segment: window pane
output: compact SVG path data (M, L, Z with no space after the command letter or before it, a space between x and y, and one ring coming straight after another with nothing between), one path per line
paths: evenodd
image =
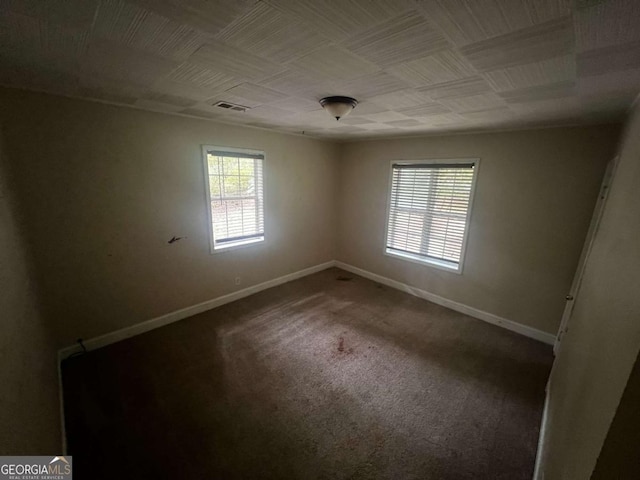
M255 174L254 169L255 159L243 158L239 158L239 170L238 175L245 175L252 176Z
M226 207L225 202L221 201L211 201L212 217L212 221L214 233L214 238L219 238L225 236L227 231L226 216Z
M208 168L209 174L217 174L219 170L220 166L220 157L209 154L207 156L208 164Z
M238 171L239 159L236 157L223 157L223 173L226 175L237 175Z
M211 199L217 199L221 197L221 184L218 176L210 175L209 178L209 187L210 195Z
M239 179L237 175L226 175L222 177L224 189L224 194L225 198L238 197L240 193L239 183Z

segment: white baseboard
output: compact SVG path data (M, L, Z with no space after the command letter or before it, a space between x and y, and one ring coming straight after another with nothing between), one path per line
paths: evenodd
M440 305L543 342L552 345L555 339L554 335L512 321L445 298L415 287L402 283L339 261L334 260L292 273L219 297L160 316L122 329L89 339L83 342L87 350L93 350L161 327L234 301L299 278L336 266L342 269ZM59 350L59 361L74 353L81 351L80 345L73 345Z
M160 316L149 320L83 341L84 346L89 350L94 350L108 345L161 327L251 295L259 292L326 269L335 266L336 262L333 260L298 271L219 297ZM65 359L71 354L82 351L80 345L73 345L59 350L59 360Z
M507 329L553 346L555 340L555 336L546 332L533 328L466 305L445 298L418 288L382 276L336 260L335 266L342 269L377 282L402 291L445 307L484 321Z
M87 350L94 350L108 345L161 327L243 298L259 292L335 266L366 278L487 322L502 327L548 344L553 345L555 337L550 334L497 316L439 296L434 294L353 266L339 261L334 260L295 272L210 300L188 307L112 332L87 340L83 343ZM62 440L62 447L63 455L67 453L61 366L61 361L70 355L82 350L79 345L74 345L58 350L58 374L60 401ZM539 455L543 446L539 445ZM541 429L545 427L545 418ZM543 436L541 431L541 442Z
M545 399L539 434L538 444L537 447L533 480L544 480L544 468L545 458L547 451L547 445L548 441L547 436L547 427L549 420L550 389L551 385L551 374L550 377L545 388Z

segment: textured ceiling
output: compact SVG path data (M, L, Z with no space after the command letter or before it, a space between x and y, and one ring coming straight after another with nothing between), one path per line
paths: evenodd
M640 89L640 0L111 0L0 0L0 84L236 123L338 139L412 134L441 131L462 131L589 123L621 119ZM351 115L337 122L321 109L317 100L328 95L352 95L361 102ZM251 107L247 112L232 112L212 105L221 100Z

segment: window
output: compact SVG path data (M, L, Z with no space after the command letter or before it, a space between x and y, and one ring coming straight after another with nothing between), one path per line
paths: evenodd
M264 211L263 174L264 152L220 147L204 146L203 151L209 208L210 236L212 252L233 247L264 241Z
M391 185L385 250L387 254L409 260L428 264L440 268L461 272L464 254L474 188L479 161L475 159L467 160L434 160L415 162L394 162L392 166Z

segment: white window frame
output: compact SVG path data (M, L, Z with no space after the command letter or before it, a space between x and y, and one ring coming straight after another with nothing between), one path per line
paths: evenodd
M480 163L480 158L434 158L430 159L398 160L392 160L389 165L389 177L386 208L385 225L385 231L383 249L384 255L410 262L461 275L463 271L467 245L469 236L469 230ZM469 200L469 204L465 224L465 229L461 249L460 260L456 268L451 262L433 258L431 259L409 253L401 253L388 250L389 220L389 216L391 212L391 201L393 177L393 165L398 164L409 165L440 164L469 164L474 163L474 169Z
M211 145L202 145L202 159L204 171L206 207L207 212L209 245L210 245L210 254L217 254L243 248L264 244L266 239L266 217L265 200L266 194L265 190L266 160L266 154L263 150ZM216 247L213 226L213 221L211 209L211 202L208 160L207 155L213 151L221 151L242 154L263 155L262 176L263 187L262 192L263 225L264 229L263 236L258 238L235 242L228 245Z

